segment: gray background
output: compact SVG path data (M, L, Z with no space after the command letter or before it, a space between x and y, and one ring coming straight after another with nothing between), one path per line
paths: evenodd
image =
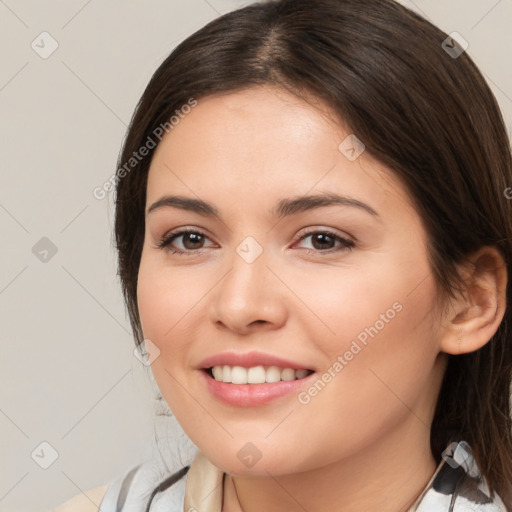
M172 417L165 416L149 371L136 357L116 275L115 255L112 246L112 196L97 201L91 193L115 172L116 159L131 114L152 73L178 42L213 18L248 2L221 0L54 1L0 0L0 181L0 224L2 236L0 287L1 336L0 437L0 512L46 511L82 491L102 485L130 467L160 453L170 465L178 466L189 461L194 447L186 438L183 450L178 454L174 432L180 433ZM402 3L418 11L448 33L458 31L469 43L468 51L484 73L501 106L509 131L512 124L512 70L510 52L512 45L512 0L409 0ZM57 50L47 57L53 40L40 34L46 30L58 44ZM59 456L46 470L40 466L51 462L53 449Z

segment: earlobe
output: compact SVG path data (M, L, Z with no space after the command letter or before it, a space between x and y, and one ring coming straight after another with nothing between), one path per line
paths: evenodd
M470 257L471 264L466 263L461 270L466 286L465 293L452 300L443 314L441 326L440 351L451 354L469 353L477 350L486 344L496 332L503 318L506 308L507 271L505 262L499 250L493 246L484 246Z

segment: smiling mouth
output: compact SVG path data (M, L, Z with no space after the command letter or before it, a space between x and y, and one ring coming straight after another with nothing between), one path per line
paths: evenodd
M219 382L238 384L257 384L274 383L284 381L300 380L314 373L314 370L304 369L297 370L290 368L283 368L275 366L256 366L247 368L240 366L220 365L222 366L212 366L203 370L213 379Z

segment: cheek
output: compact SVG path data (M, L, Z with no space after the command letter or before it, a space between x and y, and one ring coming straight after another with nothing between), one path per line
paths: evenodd
M373 296L365 311L358 314L357 322L364 327L350 327L351 335L343 336L343 325L353 326L355 315L340 317L337 326L339 333L335 344L323 344L324 352L330 355L330 364L318 375L320 381L324 376L329 382L324 385L313 384L302 398L295 416L298 424L308 425L304 432L303 444L317 446L319 431L327 441L312 454L308 464L315 467L342 455L347 456L361 450L373 439L385 436L403 422L408 421L410 425L428 425L432 396L436 386L432 376L437 353L428 328L420 328L421 316L419 301L407 296L389 292ZM402 308L393 309L394 315L388 311L388 324L378 318L380 313L386 315L387 307L398 302Z
M404 294L401 289L407 289L407 282L401 283L400 278L393 275L393 270L385 267L385 262L381 262L377 269L373 271L367 266L363 267L356 266L318 269L313 273L299 272L293 269L283 270L283 281L293 283L293 292L299 298L301 303L297 302L295 311L291 312L293 318L300 317L301 327L309 333L303 337L321 344L329 354L347 350L350 346L351 341L358 337L363 344L365 340L371 339L368 328L375 333L375 324L379 332L388 330L389 325L393 323L398 316L403 315Z
M187 316L204 295L205 290L198 288L197 283L202 283L201 279L194 279L191 287L190 273L177 271L164 266L154 258L142 256L139 271L137 289L138 307L142 326L145 337L150 339L158 345L162 351L165 347L166 341L176 339L175 333L183 326Z
M161 340L166 331L172 326L172 319L170 316L170 311L164 311L166 302L169 298L169 287L164 284L163 280L157 278L157 273L151 270L151 266L142 259L140 267L137 288L137 297L139 314L145 338L149 339L158 345L158 341Z
M187 353L188 339L183 330L187 324L188 315L193 313L192 307L199 301L200 295L198 290L180 278L181 273L174 272L171 280L170 275L171 270L164 267L156 260L143 255L139 270L137 289L137 297L139 313L144 336L157 346L160 351L158 357L151 363L151 370L158 386L168 405L173 411L180 410L180 404L183 399L183 390L179 383L182 379Z
M295 290L306 298L310 310L315 312L321 321L311 316L311 321L304 320L301 327L308 332L307 338L313 340L326 356L324 372L330 370L336 376L327 387L332 387L332 393L321 391L333 409L344 407L367 414L369 409L379 415L389 404L389 399L400 404L400 398L406 403L414 403L426 387L439 350L435 337L433 326L435 322L433 306L436 295L433 278L426 259L415 256L416 266L397 264L398 258L379 258L379 265L366 265L364 270L353 269L340 269L322 286L318 277L294 281L301 283L301 288Z

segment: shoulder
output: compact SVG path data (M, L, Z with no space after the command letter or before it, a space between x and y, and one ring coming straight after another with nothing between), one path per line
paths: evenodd
M130 510L145 511L157 493L158 501L163 510L182 510L185 493L186 480L189 465L171 474L162 468L159 460L148 460L120 473L106 485L76 495L66 502L52 510L52 512L112 512L116 510L122 510L126 504Z
M69 500L53 509L53 512L98 512L102 500L108 488L108 484L104 486L97 487L76 495Z

